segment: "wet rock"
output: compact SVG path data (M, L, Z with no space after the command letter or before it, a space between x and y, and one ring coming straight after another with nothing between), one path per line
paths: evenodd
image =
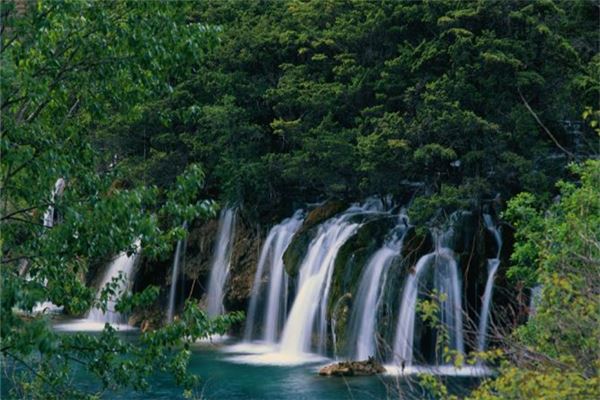
M239 310L246 310L249 299L251 295L252 287L262 244L263 237L258 227L240 217L236 226L234 242L232 249L230 272L226 286L226 290L224 302L225 308L230 311Z
M386 372L385 368L372 357L367 360L361 361L345 361L328 365L323 367L319 371L319 375L326 376L362 376L379 374Z
M304 232L321 223L339 213L343 211L348 207L347 203L337 200L331 200L320 206L310 211L307 215L298 231L299 235Z
M148 307L135 310L130 316L128 320L128 324L132 326L138 326L142 332L152 331L159 328L163 325L165 318L164 313L159 304L155 303Z
M346 319L350 316L352 304L352 298L357 292L362 272L369 260L376 250L382 246L386 236L397 223L397 217L384 215L376 217L364 223L357 231L340 249L335 261L327 310L329 318L337 318L336 331L337 349L340 354L348 354L348 336L346 332ZM349 298L344 302L345 306L336 311L336 305L345 296Z

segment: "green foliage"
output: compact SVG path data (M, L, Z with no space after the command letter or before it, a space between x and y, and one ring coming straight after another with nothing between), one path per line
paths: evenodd
M572 139L562 121L579 119L585 107L598 100L597 65L596 9L590 1L513 1L437 2L287 1L255 3L210 1L194 4L192 14L222 29L219 45L198 67L198 75L177 87L169 100L147 103L136 119L103 141L113 152L130 158L132 176L161 185L170 180L190 162L199 162L206 168L208 189L225 199L247 205L260 216L327 195L351 200L373 194L391 194L403 197L408 191L435 198L450 196L449 202L475 203L499 194L506 199L521 191L550 192L554 181L565 174L567 159L541 126L536 116L564 148L573 149ZM596 154L592 129L582 131L588 142L578 152ZM427 206L419 212L421 221L436 215ZM462 200L452 195L450 186L461 192Z
M224 317L213 324L191 307L184 321L135 343L123 342L108 328L100 338L80 335L81 349L69 337L53 334L44 318L20 315L16 310L30 311L39 301L49 300L78 315L93 305L104 307L118 286L114 280L101 292L99 300L85 284L85 275L120 251L133 252L137 238L148 258L163 257L184 234L182 222L214 215L217 206L208 197L245 205L251 215L271 215L322 196L351 200L373 194L417 195L410 211L414 224L437 223L457 209L476 207L491 197L509 198L520 192L506 214L518 230L511 278L545 285L538 315L514 336L521 342L569 367L564 375L596 376L598 351L591 334L597 335L597 215L597 162L581 170L581 186L562 184L562 199L545 215L538 210L554 194L553 183L569 174L566 166L571 158L597 154L598 45L596 4L587 0L369 2L354 0L246 2L209 0L201 2L117 1L109 3L74 0L66 1L2 2L1 62L0 79L2 122L0 129L2 253L2 361L28 365L19 371L19 395L35 398L72 398L89 396L67 386L74 356L107 388L128 385L142 389L146 378L162 367L176 372L177 381L188 387L192 382L184 373L188 352L178 335L199 336L205 331L222 329L240 316ZM124 311L146 306L156 297L156 287L124 297L116 307ZM563 122L584 119L579 146ZM62 222L49 229L40 222L50 204ZM62 176L68 185L61 195L51 197L52 183ZM515 387L500 377L496 388L507 393ZM539 369L555 377L557 366ZM525 372L514 379L539 379ZM561 322L554 316L568 314Z
M514 263L510 270L514 279L534 279L542 285L542 295L536 311L525 325L518 328L507 342L508 350L519 350L501 366L499 376L485 384L474 393L474 398L480 399L513 398L537 398L586 399L600 396L599 388L600 346L597 339L600 335L600 297L597 290L600 284L600 162L595 160L571 166L570 170L580 178L578 183L560 182L561 197L545 210L541 209L535 197L530 194L521 194L511 201L505 215L516 227L516 243L512 259Z
M502 370L502 374L493 380L489 380L471 394L470 399L477 400L502 400L507 399L514 400L527 398L536 399L545 399L549 398L563 400L569 400L573 399L582 400L598 398L600 382L597 376L586 379L576 372L566 371L556 368L539 367L535 370L519 368L512 366L505 366Z
M137 343L121 339L108 325L99 337L84 334L64 335L53 332L46 316L28 314L38 302L50 301L74 315L82 315L93 305L105 309L107 300L122 295L117 292L119 276L96 294L86 284L86 273L121 251L133 252L138 238L145 255L151 258L169 254L175 241L185 234L180 227L183 221L214 216L215 203L203 199L204 174L199 165L190 164L164 186L137 185L121 153L107 152L100 139L120 125L139 119L144 104L173 96L174 88L196 72L200 62L216 43L216 32L192 16L190 3L139 2L119 1L110 3L77 1L1 2L1 59L2 125L0 129L2 250L0 344L2 369L14 372L12 397L42 399L97 398L104 390L127 386L142 390L155 371L171 371L186 388L192 383L185 371L189 351L184 347L184 336L189 340L222 331L240 315L226 316L213 321L190 305L183 319L172 327L141 337ZM115 307L124 312L146 306L156 298L159 289L150 287L143 292L125 296ZM72 378L79 368L90 374L97 395L83 387L72 386ZM46 210L52 210L57 223L51 227L42 223ZM67 183L62 193L51 194L54 183L60 177Z
M137 390L145 390L149 388L148 377L157 372L167 372L173 374L176 382L186 390L191 390L198 382L199 377L188 374L187 363L190 356L190 344L199 339L206 339L209 334L224 334L232 323L240 321L244 315L235 313L211 319L194 304L188 303L180 319L169 325L155 331L143 333L139 338L132 341L120 339L109 324L98 336L81 333L67 335L44 331L43 340L52 345L26 357L22 357L17 343L11 340L3 341L3 367L7 372L16 374L16 384L10 391L15 398L54 399L74 398L79 399L96 399L105 391L127 386ZM83 368L99 382L93 390L80 388L70 382L72 375L80 376Z

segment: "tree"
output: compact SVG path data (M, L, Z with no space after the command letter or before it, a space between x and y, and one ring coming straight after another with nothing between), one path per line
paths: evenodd
M485 382L472 396L476 399L548 398L567 399L587 399L600 397L600 346L597 339L600 335L600 228L600 162L593 160L581 165L573 165L570 170L579 176L579 183L561 182L561 198L545 210L540 206L539 201L533 194L523 193L511 200L505 215L515 226L517 240L512 258L514 264L508 272L515 279L528 280L542 285L542 294L534 315L530 315L529 321L503 340L505 356L498 376Z
M581 113L597 98L596 59L598 40L594 33L599 10L591 1L472 1L372 2L350 1L205 2L193 4L193 14L221 29L220 44L200 64L198 77L182 86L168 103L149 103L143 117L123 129L115 147L133 157L140 176L158 183L181 170L186 163L199 162L206 167L208 189L219 198L248 205L259 218L269 218L275 209L290 213L289 206L324 197L340 197L351 200L374 194L392 194L403 199L414 193L433 200L443 192L468 194L473 205L500 195L506 200L522 190L552 193L554 181L565 176L568 162L597 153L594 132L587 127L581 131L582 146L577 149L567 124L579 121ZM151 152L146 168L138 161ZM148 147L138 145L145 136Z
M139 237L145 255L155 258L172 250L173 242L184 234L178 226L184 221L214 215L215 203L201 199L204 173L198 165L187 165L175 182L163 188L133 184L119 159L97 147L99 134L137 117L145 102L169 96L175 87L192 74L197 63L214 46L216 31L187 15L188 3L136 2L121 1L112 3L77 1L49 2L2 2L1 97L2 120L0 146L1 155L2 289L0 349L3 367L16 371L12 395L21 398L90 398L94 395L70 383L69 377L76 368L84 368L97 379L97 391L127 385L140 390L147 386L146 377L158 370L174 372L178 382L190 389L197 379L186 374L187 341L225 330L240 315L232 315L210 320L193 305L189 305L180 321L161 330L142 335L138 343L123 342L108 325L100 336L55 334L45 316L23 316L39 302L49 300L75 314L81 314L94 305L106 308L106 297L121 295L109 284L98 299L82 278L89 269L121 251L133 251L133 243ZM117 305L119 312L145 305L157 295L157 288L149 288L142 293L123 298ZM60 217L61 223L52 227L42 223L42 215L50 205ZM53 184L59 177L67 181L63 196L51 196Z

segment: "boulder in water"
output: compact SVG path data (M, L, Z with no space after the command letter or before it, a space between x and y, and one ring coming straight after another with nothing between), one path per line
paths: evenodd
M384 367L371 356L368 360L358 361L345 361L328 365L323 367L319 371L319 375L326 376L360 376L373 375L385 372L386 371Z

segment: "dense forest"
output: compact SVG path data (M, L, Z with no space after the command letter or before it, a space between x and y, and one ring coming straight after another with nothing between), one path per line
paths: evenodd
M322 300L328 334L321 342L341 346L352 340L341 327L339 308L359 294L358 278L390 228L388 221L373 223L369 214L357 223L351 204L378 198L388 214L400 212L406 220L398 244L407 255L386 284L404 287L434 244L435 232L451 223L474 224L455 215L492 215L502 229L495 258L501 263L495 329L489 348L467 345L467 351L446 345L456 338L444 332L446 296L435 293L415 306L421 313L419 346L435 345L435 355L457 365L487 363L494 371L458 394L446 379L424 373L416 376L425 398L519 399L524 398L589 399L600 397L600 30L600 4L595 0L480 0L366 1L358 0L212 1L5 1L0 4L1 32L1 172L1 338L2 397L39 399L110 398L121 390L148 391L157 375L170 375L186 398L205 398L198 388L202 377L190 370L196 340L243 331L244 317L253 317L252 282L269 229L300 209L309 211L279 252L291 281L288 290L301 292L303 258L328 221L359 226L332 263L331 297ZM228 313L206 313L201 282L210 273L194 266L214 241L217 250L227 209L232 211L233 252L231 287L246 290L225 303ZM133 341L107 324L102 333L62 333L53 328L56 320L85 315L91 309L111 309L151 321ZM478 249L475 262L484 265L492 252L484 222L477 222L478 231L453 248L467 282L462 297L466 305L481 307L486 277L469 269L468 245ZM186 237L189 263L182 272L187 301L163 324L164 316L149 312L163 306L177 278L170 263ZM99 288L98 272L118 254L137 254L143 255L133 290L121 293L122 273ZM62 308L61 317L33 311L44 301ZM525 297L534 299L532 287L540 290L535 312L523 312ZM389 390L383 398L412 398ZM390 312L403 313L396 302ZM342 390L337 398L352 398Z

